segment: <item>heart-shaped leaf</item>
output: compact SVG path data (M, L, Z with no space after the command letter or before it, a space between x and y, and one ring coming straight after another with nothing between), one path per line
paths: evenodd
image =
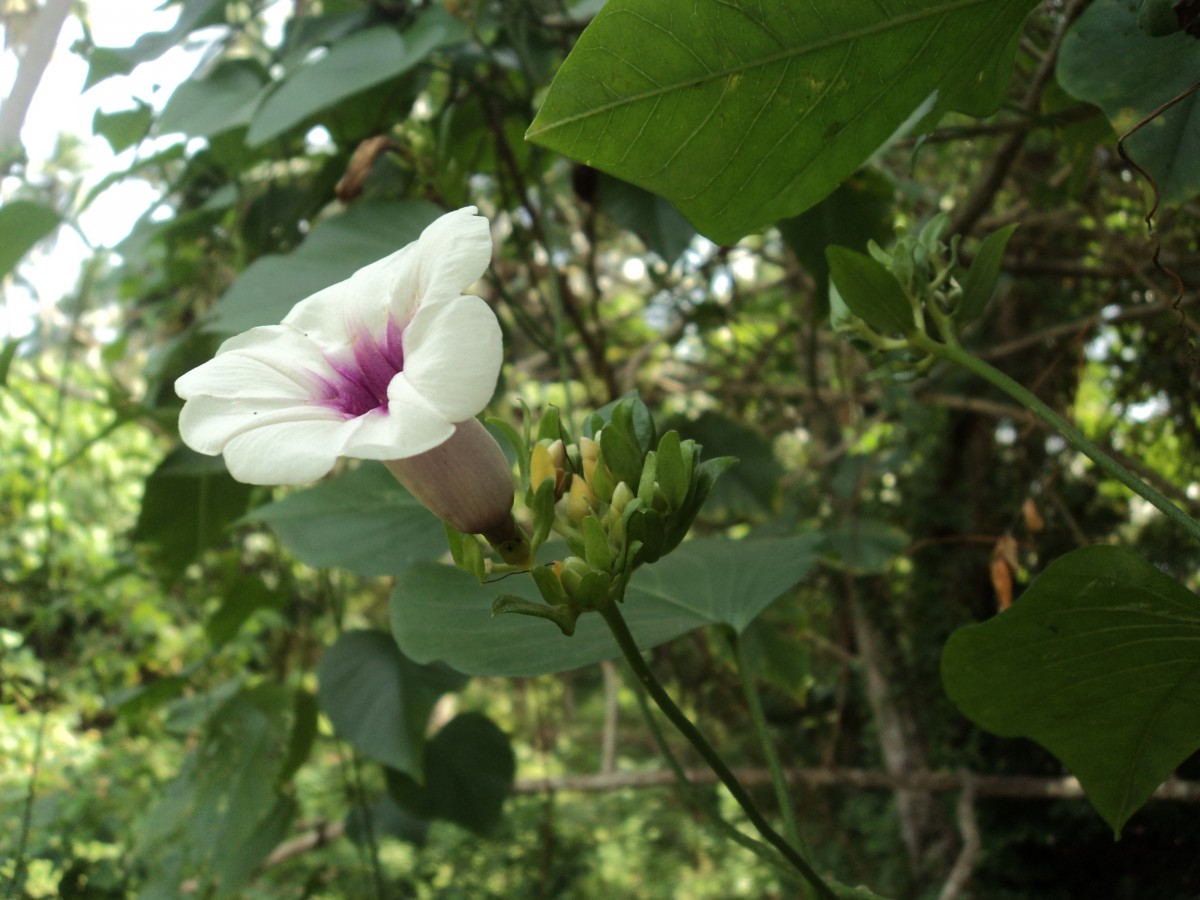
M580 616L573 637L565 637L552 624L526 616L492 616L492 603L502 595L512 595L531 602L542 602L531 578L517 574L484 586L451 566L419 563L399 578L392 596L391 617L393 633L403 652L416 661L442 660L457 670L475 675L527 676L569 670L617 656L619 650L598 614ZM698 539L683 543L665 559L637 571L631 581L622 610L640 647L648 649L705 624L724 624L740 630L777 597L802 579L817 559L818 537L804 536L735 542L716 539Z
M420 778L425 732L433 705L442 694L461 688L467 679L459 673L439 664L420 665L404 657L392 639L384 631L345 631L324 654L318 667L318 701L340 736L365 755L390 767Z
M299 560L313 567L339 567L367 576L395 574L406 570L414 561L435 559L447 550L445 534L438 519L409 494L382 465L369 461L357 468L314 487L291 494L278 501L254 510L248 518L268 524Z
M1169 774L1200 745L1200 599L1129 549L1097 545L1075 551L1050 564L1010 609L990 621L956 631L944 648L942 678L949 696L969 718L998 735L1031 737L1056 755L1078 779L1095 807L1117 833Z
M508 736L491 720L479 713L465 713L457 716L437 732L425 747L425 783L420 784L407 774L393 770L386 771L389 794L403 809L423 819L439 819L451 821L475 833L485 834L499 824L505 799L510 794L516 769L516 761Z

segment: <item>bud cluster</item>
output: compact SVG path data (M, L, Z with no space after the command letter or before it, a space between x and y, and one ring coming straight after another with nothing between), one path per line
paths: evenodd
M554 532L565 538L569 555L548 565L530 569L545 605L508 596L498 599L493 612L514 612L551 619L569 636L579 615L622 600L630 577L637 567L657 560L681 543L717 478L733 461L730 457L700 462L700 446L670 430L659 437L649 412L637 397L626 397L586 422L586 435L573 442L565 433L554 409L543 418L528 456L526 504L533 517L531 545L534 551Z
M983 240L969 269L959 265L959 236L943 240L950 218L940 213L914 234L902 234L889 251L870 241L867 256L840 246L827 249L833 283L830 300L832 325L837 330L884 357L883 369L897 376L925 373L934 361L926 346L928 339L956 345L958 331L982 314L995 289L1005 247L1015 225L995 232Z

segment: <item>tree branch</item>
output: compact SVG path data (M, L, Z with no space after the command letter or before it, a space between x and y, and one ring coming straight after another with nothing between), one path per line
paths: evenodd
M72 0L47 0L39 11L30 32L10 94L0 106L0 150L20 144L20 133L30 106L54 51L58 36L70 10Z

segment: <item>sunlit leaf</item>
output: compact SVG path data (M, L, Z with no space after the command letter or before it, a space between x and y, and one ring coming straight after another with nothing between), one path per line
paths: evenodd
M998 735L1032 737L1060 759L1080 782L1094 806L1117 833L1171 772L1200 745L1200 598L1128 549L1095 545L1069 553L1050 564L1009 610L982 624L961 629L952 636L943 653L942 676L948 695L969 718Z
M156 123L156 132L162 135L181 132L191 137L207 137L220 134L233 128L248 125L268 75L258 62L247 59L225 60L204 77L185 81L172 94Z
M466 27L438 6L425 14L401 35L394 27L378 26L362 31L336 42L326 53L288 75L281 86L263 102L255 114L246 137L248 145L258 146L353 95L401 75L410 70L437 48L465 37Z
M93 133L105 138L114 153L118 153L141 142L147 136L153 117L153 110L149 105L142 103L135 108L108 113L97 110L93 117Z
M527 135L531 140L669 198L706 235L723 244L812 206L855 170L921 106L933 98L927 122L946 108L987 115L1005 96L1020 25L1037 0L900 0L886 4L814 0L798 5L790 0L700 0L683 9L664 0L611 0L582 35L559 72Z
M55 210L42 204L26 200L15 200L0 206L0 234L3 238L0 242L0 278L7 276L30 249L58 227L61 218Z

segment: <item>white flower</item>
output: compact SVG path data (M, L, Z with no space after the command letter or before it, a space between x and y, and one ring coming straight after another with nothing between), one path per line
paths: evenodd
M254 328L223 343L214 358L179 378L174 387L185 403L178 423L184 442L202 454L222 454L234 479L255 484L296 484L316 480L330 471L340 456L389 461L417 457L450 440L458 424L473 420L492 397L502 362L501 331L494 313L482 299L461 293L485 273L492 253L488 222L469 207L441 216L412 244L299 302L279 325Z

